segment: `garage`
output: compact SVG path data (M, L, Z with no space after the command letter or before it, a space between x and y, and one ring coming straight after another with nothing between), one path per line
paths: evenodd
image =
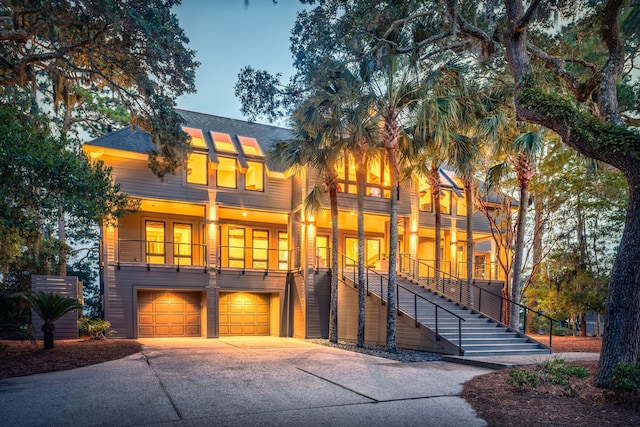
M233 293L220 293L219 300L219 318L220 336L266 336L270 335L270 294L256 293L235 292Z
M138 296L138 337L201 337L201 294L197 292L155 291L139 291Z

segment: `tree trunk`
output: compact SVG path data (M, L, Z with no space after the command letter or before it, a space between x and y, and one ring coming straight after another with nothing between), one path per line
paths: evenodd
M336 344L338 340L338 277L339 272L338 267L338 207L336 182L334 177L331 182L329 189L330 207L332 222L332 234L331 257L331 278L329 334L329 341Z
M41 329L44 335L44 350L54 349L54 342L55 324L50 322L46 322L42 325Z
M431 164L429 171L429 184L431 189L433 200L433 206L435 219L434 266L434 274L435 288L439 290L441 265L441 225L442 220L441 213L441 202L440 198L441 190L439 171L439 169L436 164Z
M391 194L390 195L390 212L389 255L388 285L387 294L387 326L386 351L396 353L396 319L397 303L396 294L397 290L396 277L396 269L398 246L398 178L397 148L387 149L389 162Z
M526 220L528 197L528 183L520 186L520 197L517 221L516 237L514 250L513 271L513 279L511 285L510 299L516 303L520 303L521 298L522 280L522 274L524 251L524 243ZM510 312L510 327L517 330L519 327L520 311L518 305L512 304Z
M358 264L357 278L358 288L358 323L357 346L364 347L365 337L365 306L366 302L365 297L365 247L364 212L365 176L364 150L359 147L355 150L354 155L356 167L357 199L357 214Z
M67 276L67 264L66 259L67 255L66 250L66 228L64 216L64 212L61 213L58 219L58 236L60 245L59 254L59 276Z
M473 284L474 264L473 266L474 245L472 221L473 211L473 195L472 180L465 176L464 181L464 188L466 203L466 232L467 236L466 245L466 267L468 296L468 303L470 307L474 306Z
M629 187L629 202L624 229L617 255L612 268L606 301L604 323L605 327L599 364L595 380L597 387L608 387L612 373L618 363L624 362L633 364L637 363L640 343L640 193L640 168L633 179L627 175Z

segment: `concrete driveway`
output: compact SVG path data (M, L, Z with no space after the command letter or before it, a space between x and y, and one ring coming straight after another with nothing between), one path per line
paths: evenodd
M267 338L183 339L142 339L143 352L115 361L73 370L0 380L0 424L16 426L31 425L53 426L88 425L128 426L151 425L208 426L318 425L335 426L481 426L485 424L459 396L464 382L477 375L489 372L485 369L442 362L403 363L314 344L299 339Z

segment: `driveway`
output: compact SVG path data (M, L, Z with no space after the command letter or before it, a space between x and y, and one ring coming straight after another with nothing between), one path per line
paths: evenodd
M204 426L322 425L331 426L482 426L486 423L477 417L467 402L458 397L464 382L477 375L489 372L485 369L442 362L403 363L328 347L290 338L234 338L217 339L141 339L143 352L115 361L73 370L0 380L0 424L16 426L30 425L55 426L84 425L130 426L151 425Z

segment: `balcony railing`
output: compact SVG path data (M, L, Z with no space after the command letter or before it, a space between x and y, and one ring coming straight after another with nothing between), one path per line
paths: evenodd
M116 250L116 263L119 268L123 264L145 264L149 268L153 265L166 265L175 266L178 270L182 267L203 267L206 272L207 266L207 245L202 244L141 240L118 239L118 244Z
M473 265L473 275L472 279L479 280L490 281L497 281L504 280L500 278L500 265L496 262L474 262ZM458 262L458 277L466 279L467 275L466 267L468 263L464 262Z
M300 252L299 248L291 249L285 249L239 246L228 246L220 245L218 251L216 263L216 268L219 273L224 269L232 269L241 270L243 273L248 270L258 270L267 273L271 271L280 271L291 272L300 270Z

